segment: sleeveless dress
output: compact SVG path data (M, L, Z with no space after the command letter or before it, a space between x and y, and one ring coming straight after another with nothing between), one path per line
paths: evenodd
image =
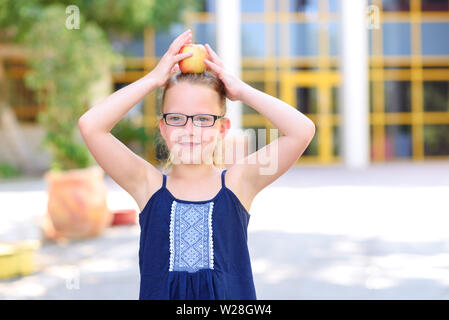
M150 198L139 216L139 222L141 230L139 252L140 287L139 300L155 299L160 300L187 300L236 299L257 300L247 242L247 231L250 215L233 192L225 184L226 169L221 172L221 189L212 199L201 201L189 201L175 198L166 187L166 177L164 173L162 186Z

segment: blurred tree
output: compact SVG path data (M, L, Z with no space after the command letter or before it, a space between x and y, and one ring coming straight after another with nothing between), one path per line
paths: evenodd
M39 19L41 11L50 6L58 4L63 5L65 8L71 5L77 6L81 14L87 22L93 22L103 30L107 31L115 31L136 34L146 27L166 31L173 22L178 22L182 20L181 13L186 9L198 10L203 2L199 0L165 0L161 1L153 0L43 0L2 0L0 3L0 29L10 28L11 27L15 29L14 35L17 40L21 39L29 30L33 28L35 21Z
M77 121L87 108L90 87L116 64L120 62L119 56L113 51L107 36L109 32L136 34L147 28L166 30L172 23L181 21L183 9L197 9L200 1L194 0L94 0L0 0L0 42L14 42L23 46L26 52L26 61L30 68L25 77L25 82L28 87L36 91L39 102L46 106L38 115L38 121L46 131L46 136L42 142L52 156L51 170L64 170L89 167L94 161L87 149L77 136ZM65 10L74 4L79 10L80 28L70 29L65 26L70 13Z

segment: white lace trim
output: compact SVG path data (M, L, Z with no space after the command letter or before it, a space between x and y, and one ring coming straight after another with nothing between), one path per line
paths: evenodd
M169 271L173 271L174 259L174 217L175 213L176 205L177 204L175 200L173 200L171 208L170 221L170 230L169 234L170 248L169 270Z
M214 204L214 202L211 202L209 210L208 224L209 230L209 267L212 269L214 269L214 252L213 247L212 228L212 215Z

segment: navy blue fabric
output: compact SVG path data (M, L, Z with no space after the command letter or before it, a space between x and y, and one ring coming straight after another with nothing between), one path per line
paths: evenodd
M221 175L222 187L213 199L202 201L190 201L175 198L171 192L166 188L166 175L163 173L163 185L150 198L139 216L139 223L141 228L139 254L140 284L139 300L154 299L160 300L175 299L180 300L241 299L256 300L256 295L247 243L247 228L249 223L250 215L233 192L226 187L225 179L226 168ZM212 218L213 268L205 267L195 272L169 270L170 250L170 217L173 201L180 203L203 204L213 202Z

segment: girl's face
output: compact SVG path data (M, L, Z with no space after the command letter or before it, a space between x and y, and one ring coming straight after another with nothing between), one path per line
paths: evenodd
M224 139L226 133L226 129L230 129L230 120L226 118L216 120L213 126L207 127L198 127L193 124L192 118L189 118L187 122L184 126L169 126L162 118L159 125L161 133L174 157L172 161L176 164L182 163L189 164L213 163L213 153L217 143L218 139ZM203 85L193 84L186 82L182 82L167 90L163 107L163 113L182 113L188 115L205 114L222 115L219 102L219 96L213 89Z

